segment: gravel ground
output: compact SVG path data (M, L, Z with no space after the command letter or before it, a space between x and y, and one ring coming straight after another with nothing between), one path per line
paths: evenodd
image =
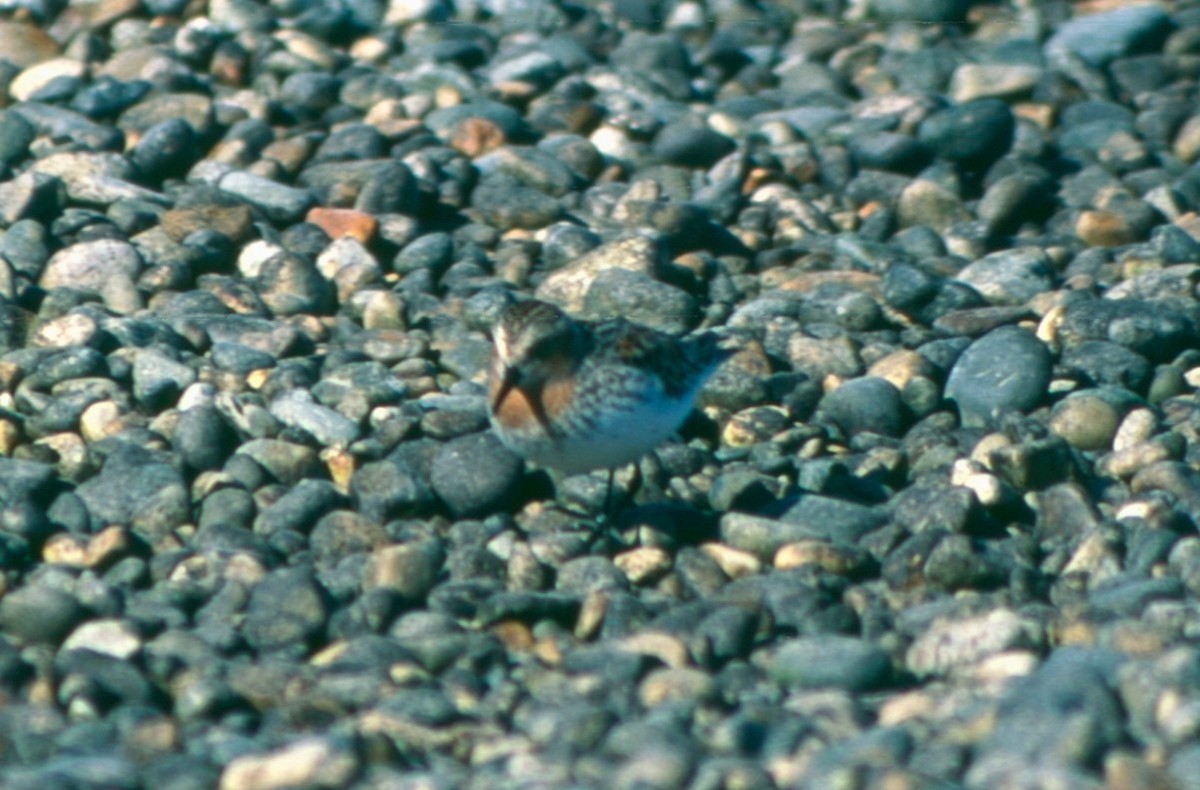
M0 5L0 781L5 788L750 788L1200 788L1200 100L1200 3L934 0L614 0L600 4L525 0L11 0ZM679 438L617 479L630 503L611 530L594 529L605 480L526 467L488 432L483 391L491 321L512 299L532 294L590 319L618 314L672 333L714 331L742 349L711 381Z

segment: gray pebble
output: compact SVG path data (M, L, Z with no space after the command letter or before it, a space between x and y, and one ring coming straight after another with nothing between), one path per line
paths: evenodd
M1080 16L1064 23L1045 45L1047 54L1053 56L1060 52L1072 52L1097 65L1104 65L1115 59L1130 54L1137 49L1153 49L1163 41L1172 28L1172 21L1163 10L1155 6L1138 4L1101 13Z
M927 118L919 130L919 140L929 146L940 157L968 168L983 168L1005 154L1012 144L1015 124L1012 112L1006 103L997 99L983 99L943 110Z
M622 269L609 269L598 274L587 291L584 301L584 315L597 321L620 317L672 334L682 334L695 326L701 316L696 301L684 291L643 274Z
M511 176L498 174L484 179L472 193L472 206L492 225L502 230L523 229L535 229L547 226L559 218L563 210L559 201L541 191L524 185Z
M302 390L288 390L271 401L269 411L284 424L298 428L313 436L323 446L334 446L345 445L357 439L360 432L358 427L353 421L336 411L314 401L311 394Z
M186 522L189 517L189 493L179 473L159 456L134 445L120 445L105 461L99 474L76 487L76 493L86 505L95 529L113 523L128 524L153 541Z
M257 651L265 652L284 651L305 653L308 649L310 640L319 635L325 625L329 607L327 594L306 569L280 569L269 574L255 585L251 593L241 631L248 643Z
M886 653L877 646L859 639L835 636L825 636L817 638L800 638L783 643L772 658L770 673L781 684L802 689L833 688L851 691L861 691L878 688L886 684L891 677L891 663Z
M30 585L6 594L0 601L0 623L6 633L10 633L22 641L55 645L59 643L80 623L87 617L88 613L72 595L47 585Z
M957 278L971 286L992 305L1024 305L1037 295L1049 291L1053 285L1053 271L1045 253L1035 248L1017 248L1017 249L993 253L969 265L958 273Z
M134 396L140 405L152 411L157 411L174 404L183 390L195 381L196 373L192 368L158 351L146 349L138 352L134 358L132 371Z
M1193 324L1185 315L1168 306L1130 299L1082 301L1068 305L1063 315L1060 333L1065 343L1077 343L1087 340L1107 340L1121 345L1153 361L1164 361L1171 358L1186 346L1195 331Z
M1002 413L1029 410L1038 405L1045 394L1050 378L1050 354L1043 344L1030 332L1014 327L1004 327L993 331L971 345L954 365L946 385L946 397L955 401L964 424L974 426L988 425Z
M446 443L434 454L431 470L433 490L457 517L481 515L512 506L522 474L523 465L519 459L503 446L491 431L457 438Z
M351 481L351 494L357 510L375 521L382 522L393 516L407 514L424 508L433 503L433 495L429 488L427 480L423 480L405 464L386 460L363 465L354 475Z
M901 435L905 417L900 392L889 382L881 378L863 377L846 382L822 398L819 408L821 412L844 431L848 437L863 432L868 432L893 437Z
M315 203L312 194L307 190L282 184L264 177L241 171L236 171L223 176L217 183L222 190L243 199L250 204L264 213L269 219L279 222L295 222Z
M733 151L735 144L732 140L708 127L691 123L667 124L657 133L652 146L653 153L665 162L685 167L706 168L717 162L720 158Z

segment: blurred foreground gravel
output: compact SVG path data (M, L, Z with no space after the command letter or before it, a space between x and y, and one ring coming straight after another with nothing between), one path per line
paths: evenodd
M920 0L553 2L549 0L13 0L0 9L0 786L17 790L56 788L761 788L1200 788L1200 96L1200 3ZM679 439L618 479L633 501L612 531L593 530L605 479L527 468L488 433L483 390L491 321L513 299L531 294L593 319L617 314L674 333L713 329L743 349L711 382Z

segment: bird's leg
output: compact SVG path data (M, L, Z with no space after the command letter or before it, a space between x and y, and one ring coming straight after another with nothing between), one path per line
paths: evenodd
M615 468L610 468L608 471L606 490L603 507L600 516L601 523L607 522L613 519L614 515L612 511L612 499L614 484Z

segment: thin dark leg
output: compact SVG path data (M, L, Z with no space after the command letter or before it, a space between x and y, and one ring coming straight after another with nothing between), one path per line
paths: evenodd
M603 513L603 520L614 522L630 501L631 494L623 491L615 493L614 479L616 469L609 469ZM642 477L640 466L636 462L633 466L634 476L632 486L634 493L641 487Z
M610 521L615 516L612 512L612 500L614 484L615 468L609 468L606 491L601 517L604 522Z

